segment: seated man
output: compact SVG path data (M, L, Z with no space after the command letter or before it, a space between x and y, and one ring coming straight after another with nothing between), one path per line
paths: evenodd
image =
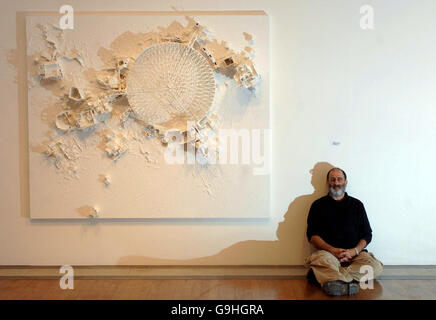
M307 238L318 250L305 259L305 263L309 268L308 279L321 285L324 291L330 295L350 295L358 292L359 287L355 281L360 281L364 275L366 280L372 280L371 275L375 278L382 272L383 264L375 258L373 254L364 249L370 242L372 238L372 231L363 204L357 199L349 196L345 191L347 180L345 172L338 168L332 168L327 175L327 184L329 188L329 194L313 202L308 215ZM366 267L361 270L362 265Z

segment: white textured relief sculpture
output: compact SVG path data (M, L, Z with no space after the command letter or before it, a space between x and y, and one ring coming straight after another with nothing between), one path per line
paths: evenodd
M231 39L235 39L235 29L228 26L238 24L234 17L208 16L188 17L154 16L112 17L112 23L98 16L76 16L74 30L62 30L56 26L56 17L29 17L27 21L29 89L29 127L31 155L31 188L36 196L47 193L36 185L37 170L43 171L47 178L47 188L64 184L66 189L71 188L70 199L62 198L71 211L60 218L83 217L78 209L89 203L97 203L99 207L87 216L98 217L101 210L105 217L183 217L234 216L231 212L222 214L206 213L204 208L213 202L221 205L211 211L226 209L221 203L232 195L222 188L222 183L234 184L244 178L247 183L247 194L256 190L269 193L269 178L242 177L247 170L237 166L229 168L209 165L207 159L219 157L219 145L204 134L205 129L215 132L220 129L268 128L268 33L266 16L243 16L240 27L251 27L254 34L258 32L261 50L257 49L252 35L248 40L244 29L240 29L235 48L227 39L218 39L212 28L226 30ZM190 152L207 160L189 165L176 166L166 163L163 154L174 141L174 130L181 131L186 157ZM156 192L173 193L173 199L192 204L191 198L198 198L199 209L184 208L182 213L173 212L180 205L163 203ZM49 206L38 204L32 213L32 217L58 217ZM250 217L268 216L269 212L258 212L243 214ZM243 207L251 209L252 205L244 201ZM257 61L255 52L260 52L261 58ZM101 174L101 170L111 171L111 174ZM92 26L104 23L98 30ZM186 194L187 190L194 190L193 194ZM93 185L90 181L103 183ZM208 27L209 20L214 28ZM40 202L33 198L32 203Z
M198 121L206 116L213 102L215 91L215 83L213 69L208 61L200 52L189 46L175 42L166 42L148 48L136 59L135 64L128 78L127 85L128 100L130 105L140 111L140 119L148 124L158 125L173 128L174 120L179 119L186 124L186 120Z

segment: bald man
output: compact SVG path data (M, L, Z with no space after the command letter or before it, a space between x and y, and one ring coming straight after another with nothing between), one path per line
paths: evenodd
M306 235L309 241L317 250L305 259L305 263L310 269L307 277L310 282L320 285L326 294L335 296L356 294L359 290L358 282L370 281L379 275L383 269L383 264L365 249L372 239L372 231L362 202L355 198L349 196L345 191L348 182L346 174L341 168L332 168L327 175L327 182L329 194L313 202L308 215Z

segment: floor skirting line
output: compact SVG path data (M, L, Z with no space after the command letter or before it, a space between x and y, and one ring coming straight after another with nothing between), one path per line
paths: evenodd
M248 266L72 266L75 279L304 279L308 269L303 266L253 266ZM57 279L63 276L65 272L60 273L60 266L0 266L0 279ZM436 266L432 265L430 266L408 265L400 266L384 266L384 270L378 279L382 280L397 279L423 280L428 279L436 279Z

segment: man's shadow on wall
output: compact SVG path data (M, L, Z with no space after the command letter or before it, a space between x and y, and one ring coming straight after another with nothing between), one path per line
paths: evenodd
M312 174L311 183L314 189L313 193L297 197L290 204L282 222L278 223L277 236L278 240L274 241L264 241L250 240L239 242L213 255L209 256L185 260L165 259L159 259L141 256L124 256L117 262L121 265L160 265L164 264L181 265L259 265L261 261L268 261L268 265L289 265L288 261L296 261L291 265L302 265L306 256L311 253L311 247L306 238L307 217L311 204L317 199L327 194L326 177L327 172L334 166L326 162L319 162L309 171Z

